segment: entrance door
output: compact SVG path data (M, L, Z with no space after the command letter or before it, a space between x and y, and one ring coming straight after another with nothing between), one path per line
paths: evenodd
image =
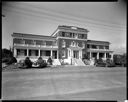
M79 56L79 51L73 51L73 58L77 58L78 60Z
M57 51L53 51L53 59L57 59Z

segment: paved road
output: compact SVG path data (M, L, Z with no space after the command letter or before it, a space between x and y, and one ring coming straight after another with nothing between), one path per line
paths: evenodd
M48 100L52 99L58 100L56 99L63 100L77 100L75 99L82 100L119 100L117 101L122 102L125 100L126 96L126 68L104 68L98 67L100 68L88 67L74 67L68 66L70 67L57 68L37 69L32 69L34 70L29 69L25 70L7 72L7 71L2 73L2 93L3 99L14 99L19 100L17 99L24 100L35 100L33 99L40 100L44 100L48 99Z

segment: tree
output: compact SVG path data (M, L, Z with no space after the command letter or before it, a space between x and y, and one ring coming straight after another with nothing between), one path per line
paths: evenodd
M2 49L2 60L4 58L8 58L13 57L13 54L10 50L6 49Z

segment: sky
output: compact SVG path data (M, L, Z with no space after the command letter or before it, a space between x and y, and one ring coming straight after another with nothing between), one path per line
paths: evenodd
M3 2L2 5L2 15L5 15L5 17L2 17L2 48L8 48L13 45L12 44L12 39L11 35L13 32L30 34L45 35L49 36L57 29L58 25L62 25L75 26L87 29L89 30L88 35L88 39L93 40L108 41L112 44L110 44L110 49L114 51L116 53L122 53L126 52L126 40L127 42L126 35L126 3L121 0L117 1L119 2Z

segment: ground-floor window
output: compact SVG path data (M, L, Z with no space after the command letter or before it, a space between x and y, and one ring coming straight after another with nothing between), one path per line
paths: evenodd
M53 59L57 59L57 51L53 51L53 57L52 55Z
M99 53L99 58L103 58L104 57L104 53Z
M27 56L27 50L25 49L17 49L17 56Z
M92 53L92 57L96 58L97 57L97 53Z
M41 50L40 53L41 56L51 56L51 52L48 50Z
M66 55L66 51L64 50L62 50L62 57L65 57Z
M38 50L29 50L29 56L38 56Z

